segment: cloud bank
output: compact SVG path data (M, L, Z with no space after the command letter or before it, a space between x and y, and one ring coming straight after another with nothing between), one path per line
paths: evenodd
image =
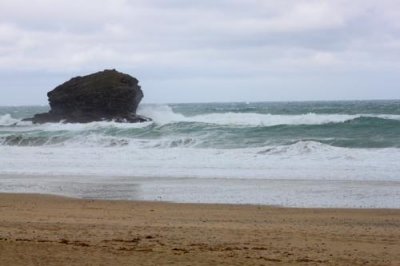
M352 1L332 0L328 1L252 0L187 1L183 0L99 0L74 1L58 0L1 0L0 8L0 104L28 104L45 103L45 92L72 76L84 74L107 68L113 68L130 73L140 79L149 102L288 100L387 98L400 98L399 78L400 70L400 5L398 1L356 0Z

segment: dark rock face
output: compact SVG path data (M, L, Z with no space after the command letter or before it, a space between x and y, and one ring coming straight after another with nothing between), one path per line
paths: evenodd
M36 123L57 122L64 121L70 123L83 123L106 120L114 120L120 122L140 122L149 121L150 119L136 114L137 107L143 97L143 93L137 79L115 70L106 70L85 76L73 78L48 93L48 96L51 109L48 113L37 114L32 119L26 119Z

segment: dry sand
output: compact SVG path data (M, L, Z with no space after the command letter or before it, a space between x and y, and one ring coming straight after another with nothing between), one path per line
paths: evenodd
M400 265L400 210L324 209L296 209L259 206L188 204L174 204L170 203L82 200L59 197L34 195L0 194L0 265Z

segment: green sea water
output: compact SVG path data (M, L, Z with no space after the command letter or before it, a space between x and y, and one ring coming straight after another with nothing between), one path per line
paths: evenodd
M118 123L111 121L104 121L81 124L52 123L37 125L21 120L37 113L49 111L47 107L30 106L0 107L0 192L46 193L87 198L149 200L162 200L182 202L264 204L300 207L339 207L400 208L400 101L387 101L295 102L168 104L141 104L137 113L150 117L154 121L137 124Z
M347 101L325 102L272 102L250 103L208 103L194 104L142 105L138 112L154 119L154 121L141 126L118 126L114 123L85 127L80 130L73 126L61 126L57 129L55 125L49 126L51 130L44 126L36 126L20 121L21 118L31 117L36 113L47 111L47 107L24 106L20 107L0 107L0 145L53 145L62 143L73 139L77 140L94 134L113 137L116 145L139 140L153 142L149 145L157 146L234 149L238 148L272 146L277 145L290 145L300 141L312 141L338 147L357 148L379 148L400 147L400 101Z

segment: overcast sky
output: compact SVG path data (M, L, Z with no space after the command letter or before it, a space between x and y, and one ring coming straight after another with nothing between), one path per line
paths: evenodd
M197 0L87 0L83 1L65 0L0 0L0 105L47 104L46 92L73 76L87 74L107 68L115 68L138 78L145 94L144 102L263 101L369 99L400 99L400 0L306 0Z

